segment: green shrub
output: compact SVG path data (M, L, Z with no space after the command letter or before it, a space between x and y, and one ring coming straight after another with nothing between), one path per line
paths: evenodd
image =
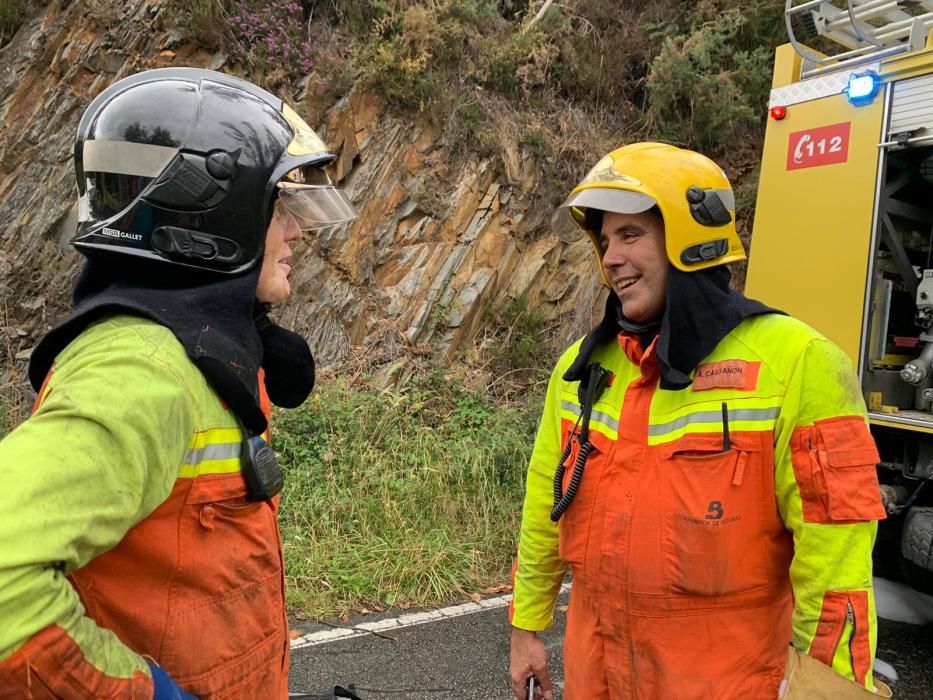
M4 392L0 394L0 439L8 433L14 428L16 423L15 416L16 412Z
M451 107L443 106L450 111L444 125L442 142L452 158L448 162L447 172L455 169L470 154L482 157L491 157L496 155L498 151L496 128L496 121L482 92L476 89L466 89L453 100ZM438 196L444 199L444 208L449 209L449 190L452 189L448 183L446 187L438 183L442 187L435 190Z
M378 86L391 104L405 108L424 109L437 93L442 85L439 75L429 68L434 55L432 50L441 39L439 35L440 27L433 15L422 8L414 7L401 14L384 15L372 29L372 47L368 54L364 74L371 84Z
M555 17L550 28L551 40L559 46L559 54L552 69L558 94L591 111L593 120L612 129L624 125L627 133L640 118L644 102L644 78L649 64L666 36L677 31L678 18L683 14L675 3L644 3L639 6L630 5L625 11L620 11L617 0L578 0L561 15Z
M0 373L0 439L27 418L32 400L25 381L17 381L18 373L13 370L12 360L8 360L5 367Z
M528 130L523 133L520 139L519 143L528 148L531 153L536 157L540 159L549 157L553 155L553 150L546 130L539 126L531 126Z
M465 83L475 67L472 46L477 40L480 26L486 26L496 18L490 13L490 3L479 0L446 0L437 4L400 2L375 20L368 41L368 49L364 51L361 60L367 82L381 91L390 103L398 107L422 111L436 106L441 95Z
M400 6L405 4L404 0L301 0L307 15L324 20L329 23L348 27L356 36L367 36L373 28L374 23Z
M760 127L765 115L774 47L763 42L761 30L749 26L751 16L757 24L763 21L756 17L752 7L724 9L715 18L700 22L710 11L711 4L702 5L696 16L698 22L688 33L666 38L659 54L652 60L647 80L648 103L647 116L650 130L661 139L715 154L722 153L729 144Z
M507 96L517 96L523 92L527 93L546 84L549 73L548 66L556 54L556 47L546 41L546 35L536 27L526 31L520 31L513 27L509 27L507 32L494 41L483 42L481 60L483 69L482 78L483 86Z

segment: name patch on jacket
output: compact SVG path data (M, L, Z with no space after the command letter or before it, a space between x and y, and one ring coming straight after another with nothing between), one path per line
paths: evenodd
M718 362L699 365L696 370L692 385L693 391L699 391L715 389L733 389L743 391L750 391L757 388L757 382L761 363L741 360L726 360Z

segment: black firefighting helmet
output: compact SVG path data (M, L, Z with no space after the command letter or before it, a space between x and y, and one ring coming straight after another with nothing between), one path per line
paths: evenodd
M126 255L234 275L251 267L260 259L275 197L286 186L296 207L333 220L304 223L302 228L319 228L352 218L357 214L340 190L330 186L321 169L335 157L311 128L281 99L246 81L216 72L192 68L171 68L146 71L119 81L102 92L90 105L79 123L74 152L79 201L79 223L72 244L86 256ZM310 202L300 200L303 192L314 196Z

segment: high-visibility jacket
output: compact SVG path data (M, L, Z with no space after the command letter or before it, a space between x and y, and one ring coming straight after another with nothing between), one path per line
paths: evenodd
M565 638L565 698L624 699L776 698L790 644L870 688L877 623L871 585L871 554L877 523L884 516L875 469L879 457L866 423L864 403L850 362L839 348L796 319L773 314L744 319L696 369L691 387L674 391L660 390L653 344L644 352L637 339L626 334L596 350L591 358L615 375L591 411L590 441L594 446L576 496L557 525L550 521L556 466L581 413L577 385L561 378L577 354L579 342L567 351L553 372L528 474L510 621L518 628L541 631L552 623L554 602L569 563L574 575ZM562 489L567 489L578 447L574 441Z
M168 329L139 317L117 316L91 326L59 354L33 415L0 443L0 646L0 698L152 698L153 688L147 660L156 661L185 690L201 698L270 698L287 696L288 639L284 603L282 560L275 501L249 502L240 468L242 434L232 413L225 407Z

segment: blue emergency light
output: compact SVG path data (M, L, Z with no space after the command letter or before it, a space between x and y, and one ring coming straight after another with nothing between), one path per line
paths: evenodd
M873 101L879 90L881 81L879 75L871 70L860 73L852 74L844 91L849 102L856 106L868 104Z

